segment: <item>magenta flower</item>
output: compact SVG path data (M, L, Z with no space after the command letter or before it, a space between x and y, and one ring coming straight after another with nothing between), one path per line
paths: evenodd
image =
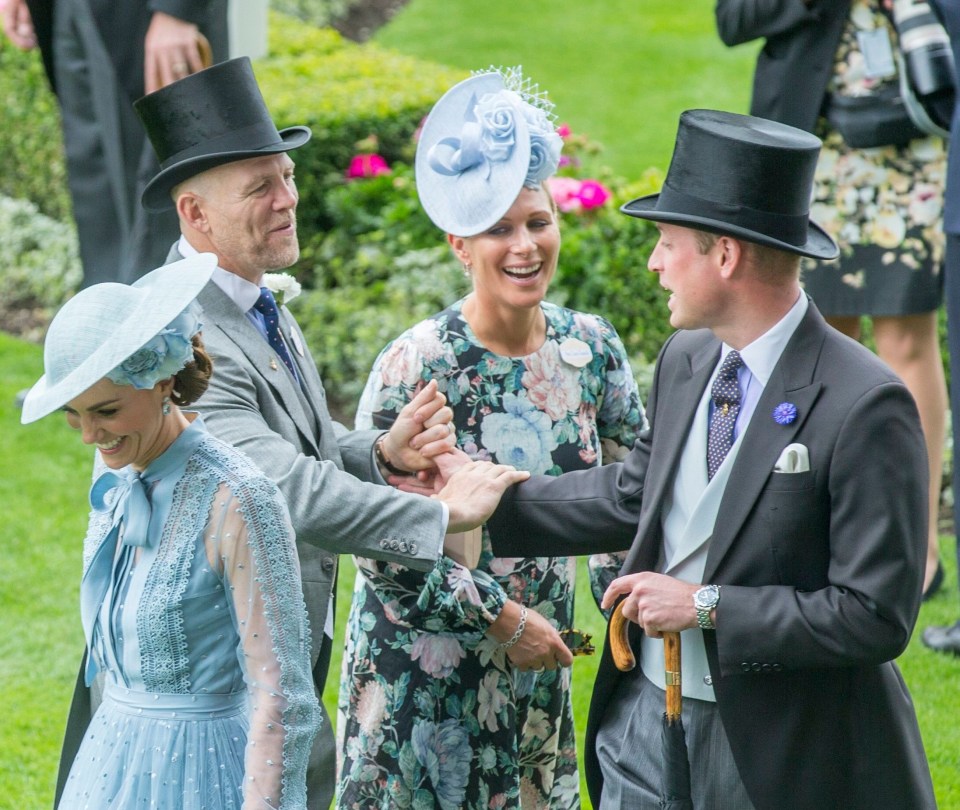
M583 209L588 210L603 206L611 196L609 190L599 182L594 180L584 180L581 184L578 194L579 199Z
M345 174L347 179L369 178L384 174L389 174L391 170L385 159L378 154L358 154L353 157Z
M556 130L559 135L563 138L569 137L572 133L571 129L568 124L564 123L559 125Z

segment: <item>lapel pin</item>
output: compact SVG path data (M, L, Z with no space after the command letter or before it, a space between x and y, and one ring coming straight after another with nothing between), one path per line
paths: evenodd
M796 420L798 412L796 407L793 403L787 402L783 402L775 407L772 414L774 420L777 424L785 426L791 424Z
M270 364L270 368L275 371L278 370L278 367L275 360L271 357Z

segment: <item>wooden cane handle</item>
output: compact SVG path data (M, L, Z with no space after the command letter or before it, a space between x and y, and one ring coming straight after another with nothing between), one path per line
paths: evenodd
M612 657L617 668L621 671L627 672L635 668L636 660L630 645L628 635L629 621L624 615L622 609L623 602L619 602L616 606L611 616L609 624L609 640Z
M198 31L196 35L196 42L201 62L204 68L210 67L213 63L213 57L212 48L208 39L203 34Z
M669 721L674 721L680 718L682 705L681 662L681 649L680 634L676 632L663 632L665 667L666 699L666 713Z

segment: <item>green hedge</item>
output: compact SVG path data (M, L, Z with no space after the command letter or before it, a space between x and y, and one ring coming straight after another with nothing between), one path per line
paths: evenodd
M371 44L355 45L330 29L319 29L275 12L270 16L269 55L254 67L277 126L306 125L314 131L312 140L296 152L302 258L294 270L306 290L293 304L322 370L332 407L348 420L373 359L384 344L417 320L436 312L469 288L442 235L421 212L411 171L415 130L436 99L466 74L390 52ZM622 201L658 188L658 174L629 185L598 168L592 173L610 188L614 196L604 207L582 214L564 214L561 265L550 296L559 303L608 316L620 332L642 378L668 331L666 311L656 278L644 269L656 231L647 223L626 218L615 210ZM30 200L45 214L69 222L57 112L36 54L16 51L4 41L0 46L0 91L10 120L7 137L0 141L0 193ZM60 248L37 252L28 238L8 242L18 246L0 269L0 289L29 291L25 278L44 276L36 269L74 263ZM394 167L390 175L347 183L344 172L358 151L377 152ZM597 147L581 137L572 137L565 151L588 163L597 163ZM47 285L46 307L68 294L75 275L68 274L59 285ZM576 174L584 178L589 172L577 163Z

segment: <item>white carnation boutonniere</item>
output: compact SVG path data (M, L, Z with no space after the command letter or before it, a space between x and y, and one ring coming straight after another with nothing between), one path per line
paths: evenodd
M271 291L279 307L286 305L301 293L302 287L295 277L287 273L268 273L263 276L262 284Z

